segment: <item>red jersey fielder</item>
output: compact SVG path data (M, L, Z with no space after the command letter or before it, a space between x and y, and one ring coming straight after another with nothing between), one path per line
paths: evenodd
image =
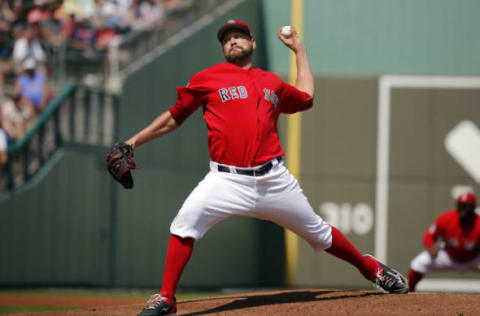
M215 65L193 76L186 87L177 88L178 93L177 102L167 111L161 114L146 128L125 142L133 149L178 127L190 115L201 106L208 131L208 142L211 160L210 171L191 193L182 206L172 223L162 286L160 293L153 295L139 316L175 315L176 311L175 291L182 272L192 253L195 240L201 239L213 225L231 216L237 215L269 220L290 230L306 240L316 250L324 250L354 265L368 279L390 293L404 293L408 291L405 279L396 271L385 266L372 257L363 255L351 245L343 235L314 212L298 183L285 166L283 158L284 152L280 144L277 129L277 119L281 113L292 113L310 108L313 104L314 82L305 47L294 30L288 38L278 32L279 39L296 54L297 70L297 79L295 87L283 82L277 75L252 67L252 56L256 43L247 24L241 21L229 20L218 30L217 37L222 46L226 62Z
M436 220L426 231L424 235L423 242L426 250L422 252L412 260L408 278L410 291L414 291L418 282L430 271L447 270L455 270L459 271L470 270L478 270L480 262L480 217L475 213L476 199L473 193L468 192L460 195L457 199L457 208L448 211L440 215ZM439 245L435 244L437 240L441 240Z

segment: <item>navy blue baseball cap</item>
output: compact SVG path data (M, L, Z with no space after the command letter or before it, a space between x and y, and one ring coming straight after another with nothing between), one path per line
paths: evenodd
M228 31L235 30L239 31L246 34L247 35L251 38L253 38L253 36L247 23L244 22L239 20L228 20L218 31L217 35L217 39L221 42L222 42L224 36Z

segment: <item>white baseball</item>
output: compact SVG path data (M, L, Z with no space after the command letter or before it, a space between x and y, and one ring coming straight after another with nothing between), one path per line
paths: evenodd
M281 34L286 37L288 38L289 37L292 35L292 27L290 26L283 26L281 30Z

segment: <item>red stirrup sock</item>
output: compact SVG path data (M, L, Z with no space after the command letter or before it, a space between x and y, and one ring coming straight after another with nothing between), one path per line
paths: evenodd
M172 298L174 298L177 286L181 275L192 254L195 239L191 238L182 238L175 235L171 235L168 247L165 269L163 279L162 287L160 292L161 296Z
M364 257L346 238L339 230L332 226L332 246L325 251L337 257L350 263L356 267L362 274L367 280L373 281L375 278L377 270L377 263L373 259Z
M411 269L410 269L408 273L408 280L409 290L410 292L414 292L417 284L424 276L424 274Z

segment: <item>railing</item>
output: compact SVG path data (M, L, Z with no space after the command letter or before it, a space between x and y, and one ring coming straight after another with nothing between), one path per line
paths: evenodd
M116 138L117 130L118 96L109 94L104 91L72 85L68 85L39 117L34 125L23 138L8 148L8 161L3 170L4 178L0 182L6 182L6 190L12 192L28 182L31 178L35 176L60 147L67 145L77 144L97 146L110 146Z

